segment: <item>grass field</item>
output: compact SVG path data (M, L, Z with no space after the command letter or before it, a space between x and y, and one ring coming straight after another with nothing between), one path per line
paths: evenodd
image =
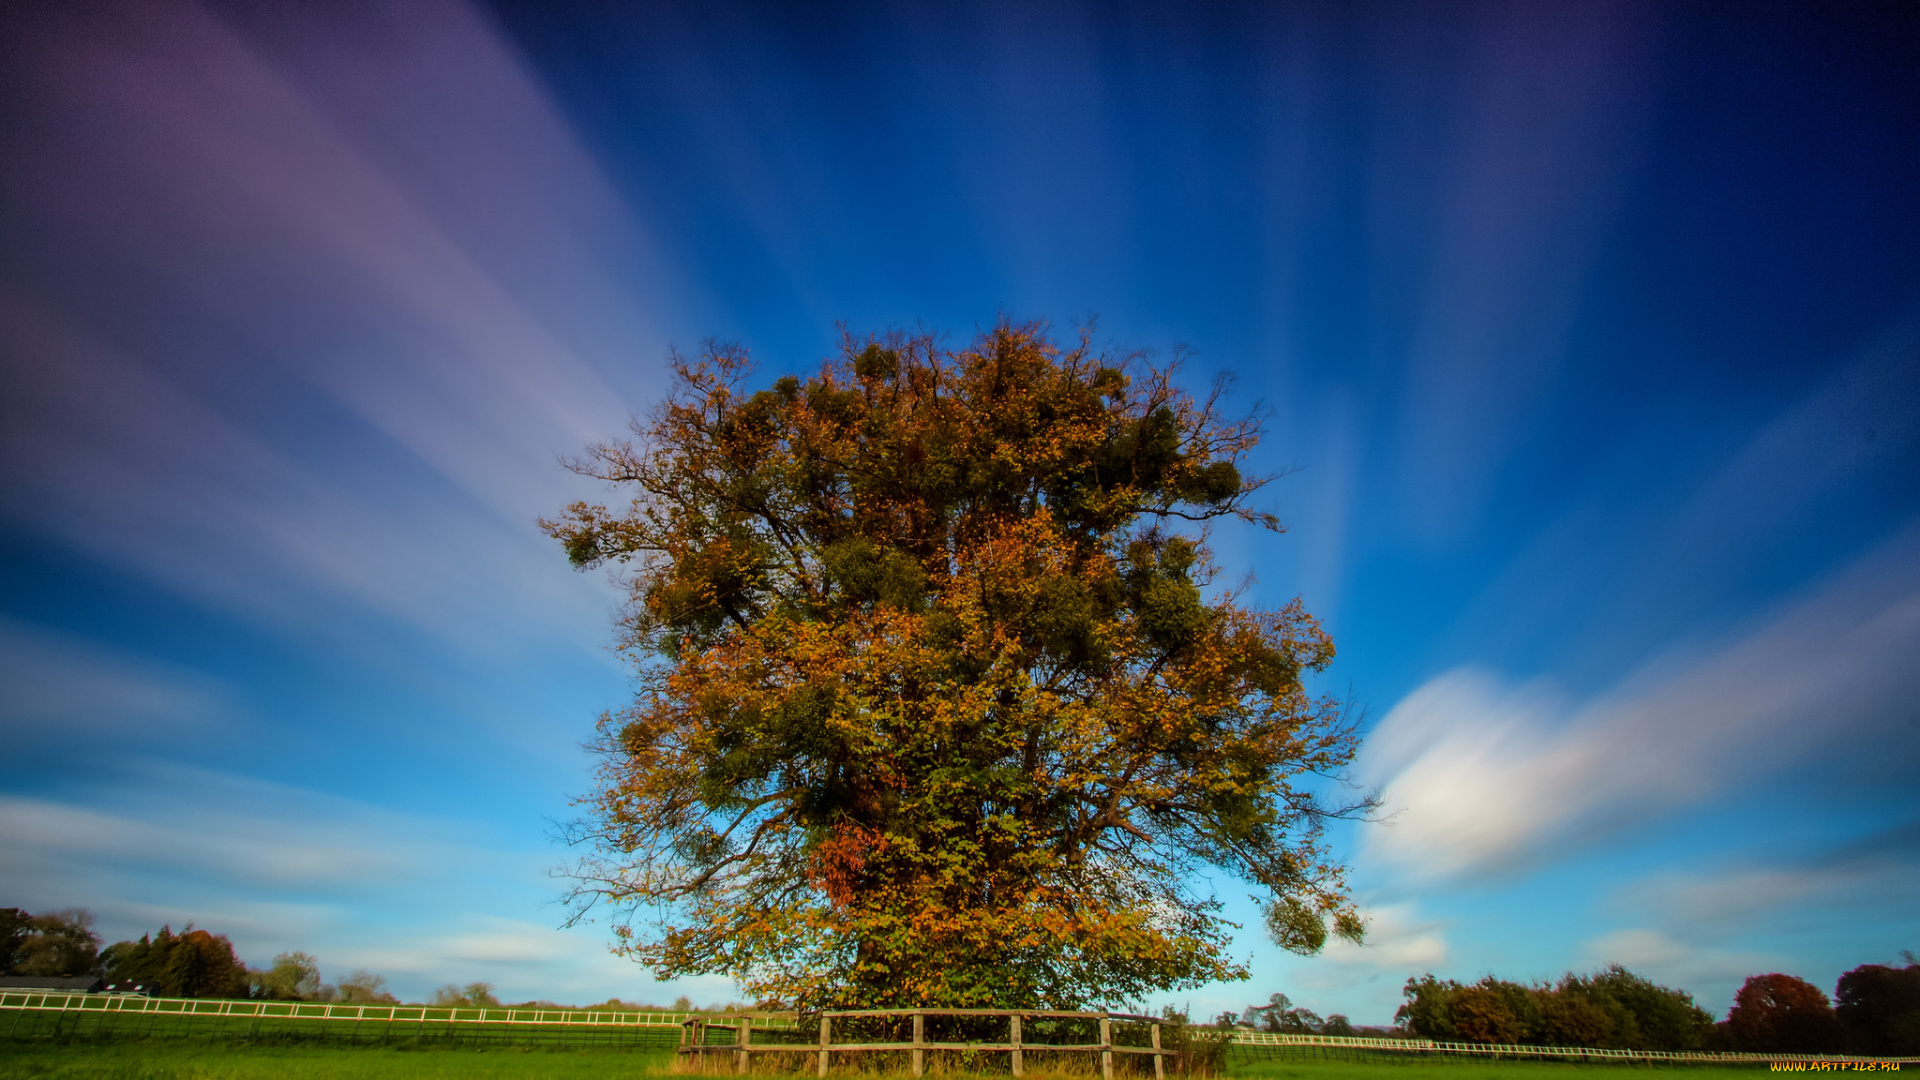
M434 1050L333 1047L229 1047L210 1045L120 1043L103 1045L0 1045L0 1078L11 1080L322 1080L619 1080L665 1076L672 1054L653 1052L474 1049Z
M1756 1080L1767 1071L1765 1066L1586 1064L1543 1061L1467 1059L1410 1059L1403 1061L1370 1061L1366 1062L1261 1060L1236 1062L1230 1069L1231 1080L1737 1080Z
M304 1046L270 1047L165 1042L56 1045L0 1042L0 1080L343 1080L621 1080L669 1076L672 1054L654 1051L512 1049L440 1049ZM1521 1061L1435 1060L1376 1061L1294 1060L1272 1057L1236 1060L1230 1067L1229 1080L1630 1080L1750 1080L1765 1067L1587 1065ZM874 1074L835 1069L835 1076L872 1080ZM943 1080L965 1080L950 1074Z

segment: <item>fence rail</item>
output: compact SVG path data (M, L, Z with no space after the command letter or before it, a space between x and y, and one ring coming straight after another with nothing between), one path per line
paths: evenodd
M1787 1054L1732 1052L1635 1050L1468 1043L1430 1040L1255 1032L1235 1032L1232 1043L1237 1046L1316 1047L1491 1056L1554 1057L1586 1060L1750 1064L1788 1061L1911 1064L1920 1063L1920 1057L1907 1056L1883 1057L1837 1054Z
M683 1024L680 1054L704 1056L709 1053L732 1053L737 1073L747 1073L751 1056L756 1053L792 1053L815 1055L817 1077L826 1078L834 1053L908 1052L912 1077L924 1076L926 1052L942 1050L1007 1054L1012 1076L1023 1077L1026 1052L1099 1053L1103 1080L1112 1080L1115 1054L1151 1055L1156 1080L1165 1080L1165 1058L1176 1052L1162 1049L1160 1018L1103 1012L1072 1011L956 1010L907 1009L903 1010L841 1010L818 1013L818 1043L752 1043L753 1016L732 1016L692 1019ZM972 1019L1003 1018L1008 1021L1008 1042L928 1040L925 1021L930 1017ZM834 1042L834 1020L875 1019L911 1021L911 1041ZM1097 1021L1099 1041L1090 1043L1029 1042L1025 1039L1025 1019ZM1114 1043L1113 1022L1145 1024L1149 1030L1147 1047ZM717 1030L734 1033L733 1043L710 1044L707 1033Z
M285 1019L359 1021L397 1023L443 1023L597 1027L676 1027L703 1014L693 1012L555 1009L500 1007L453 1007L400 1004L335 1003L252 1000L152 998L140 995L68 993L62 991L0 991L0 1009L138 1015L224 1017L242 1019ZM769 1013L756 1015L766 1027L793 1028L793 1017Z

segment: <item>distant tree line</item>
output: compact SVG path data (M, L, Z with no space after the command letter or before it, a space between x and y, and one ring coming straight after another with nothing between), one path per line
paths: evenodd
M248 968L238 957L228 938L190 925L176 934L168 925L135 941L123 941L103 947L90 912L76 908L38 914L11 907L0 909L0 974L36 977L102 977L117 987L139 987L151 996L357 1003L392 1003L398 999L386 990L386 977L358 969L331 983L324 982L316 957L301 950L281 953L264 969ZM538 1007L544 1009L587 1008L614 1011L702 1011L683 995L669 1007L610 999L603 1004L578 1007L537 1000L512 1005L499 1000L491 983L474 982L461 986L449 983L434 991L428 1003L444 1007ZM751 1006L736 1002L703 1007L711 1011L741 1011Z
M1295 1006L1284 993L1273 993L1266 1005L1249 1006L1237 1019L1232 1013L1223 1014L1221 1020L1227 1024L1237 1023L1242 1026L1278 1033L1315 1034L1350 1036L1358 1032L1344 1014L1333 1014L1323 1019L1317 1014L1302 1006Z
M1714 1027L1713 1017L1695 1004L1689 993L1658 985L1616 964L1590 976L1567 974L1556 984L1527 985L1490 977L1469 985L1428 975L1408 982L1404 990L1406 1001L1395 1016L1412 1034L1438 1040L1482 1043L1676 1051L1701 1049Z
M0 908L0 974L45 977L103 977L116 986L138 987L155 997L336 1001L345 1002L393 1002L398 999L385 991L385 977L357 970L330 984L322 982L316 958L304 952L281 953L267 969L249 969L237 956L229 939L189 924L177 934L168 925L135 941L122 941L103 948L91 914L78 908L33 915L19 908Z
M1658 985L1617 965L1591 975L1568 974L1555 984L1521 984L1490 976L1469 985L1428 975L1408 981L1396 1021L1408 1035L1438 1040L1478 1043L1680 1051L1705 1049L1774 1053L1900 1055L1920 1053L1920 963L1908 952L1905 967L1865 964L1840 976L1833 999L1804 979L1778 973L1751 976L1740 988L1727 1017L1718 1023L1685 992ZM1297 1023L1292 1012L1280 1012L1280 1024Z

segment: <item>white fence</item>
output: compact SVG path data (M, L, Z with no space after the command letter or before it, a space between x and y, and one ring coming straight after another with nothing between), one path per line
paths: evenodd
M136 995L70 993L54 991L0 990L0 1014L13 1011L17 1016L52 1013L72 1017L196 1017L262 1021L281 1020L330 1021L445 1028L510 1030L536 1027L585 1033L631 1031L647 1028L676 1028L690 1020L715 1018L718 1014L705 1012L443 1007L402 1004L358 1004L245 1000L152 998ZM1235 1031L1233 1046L1284 1049L1321 1049L1494 1057L1556 1058L1600 1062L1762 1064L1770 1062L1920 1064L1920 1057L1866 1057L1862 1056L1650 1051L1462 1043L1425 1040ZM755 1013L755 1027L792 1030L798 1026L795 1013Z
M1234 1034L1233 1045L1302 1048L1307 1047L1488 1056L1549 1057L1596 1061L1621 1061L1687 1063L1756 1064L1775 1062L1849 1062L1899 1064L1920 1063L1920 1057L1869 1057L1830 1054L1822 1055L1689 1051L1684 1052L1462 1043L1430 1040L1335 1036L1238 1031Z

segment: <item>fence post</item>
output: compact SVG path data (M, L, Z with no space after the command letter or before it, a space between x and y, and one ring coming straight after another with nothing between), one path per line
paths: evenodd
M1023 1019L1020 1015L1016 1014L1010 1018L1010 1040L1012 1047L1010 1054L1012 1076L1018 1078L1024 1076L1024 1067L1022 1043L1023 1028Z
M1162 1048L1161 1024L1155 1023L1151 1025L1151 1046L1155 1052L1153 1056L1155 1076L1156 1080L1164 1080L1165 1074L1164 1058L1160 1052Z
M817 1076L823 1078L827 1075L830 1057L831 1029L831 1021L829 1017L822 1016L820 1021L819 1034L819 1046L817 1068Z
M1111 1051L1111 1018L1103 1015L1100 1021L1101 1069L1103 1080L1112 1080L1113 1068L1113 1055Z
M911 1052L911 1074L917 1080L923 1076L924 1068L924 1051L922 1047L924 1043L924 1014L916 1010L913 1016L913 1048Z
M750 1045L752 1021L751 1017L739 1017L739 1022L736 1032L736 1073L741 1074L747 1073L750 1054L745 1048Z

